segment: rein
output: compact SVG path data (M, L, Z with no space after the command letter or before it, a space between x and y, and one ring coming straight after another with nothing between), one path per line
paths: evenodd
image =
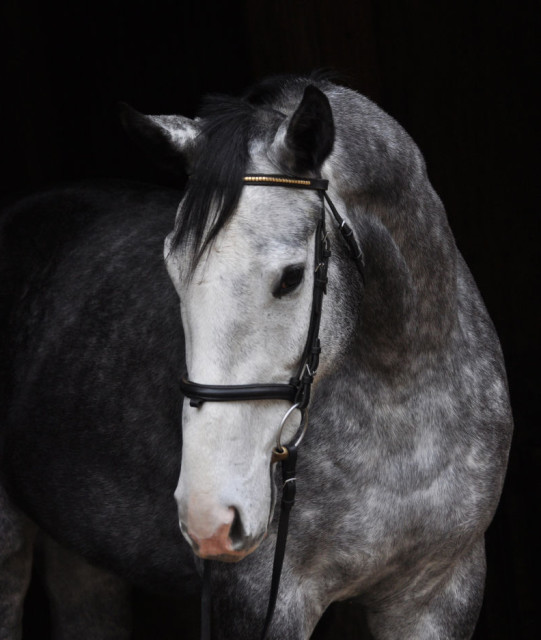
M280 514L268 607L261 640L265 640L269 631L277 599L286 545L290 511L295 501L296 485L295 472L298 446L303 438L308 424L307 408L310 400L311 388L318 366L321 349L319 334L323 297L326 293L328 264L331 253L329 240L325 225L325 202L327 202L352 258L356 263L363 279L364 263L362 253L349 225L339 214L326 192L328 187L328 180L265 174L252 174L244 177L244 186L271 186L317 190L321 196L321 214L316 227L315 242L314 281L310 321L305 345L296 375L286 384L213 385L196 383L183 376L179 387L185 396L190 399L190 406L200 408L204 402L220 402L254 400L287 400L293 404L284 416L279 427L276 445L272 451L271 464L280 461L283 482ZM201 640L211 640L210 622L211 618L210 586L211 568L210 561L206 560L204 564L201 624ZM286 446L281 443L282 432L288 418L296 408L301 412L301 421L296 440Z

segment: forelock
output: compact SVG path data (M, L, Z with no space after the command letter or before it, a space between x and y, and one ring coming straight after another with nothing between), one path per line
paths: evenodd
M318 79L309 77L282 76L270 79L250 89L240 98L218 95L206 97L198 115L200 119L200 131L196 143L197 149L196 158L179 212L170 248L177 249L181 243L189 246L192 272L205 249L213 240L234 212L239 201L250 156L249 151L250 143L260 138L269 143L284 115L272 107L277 104L284 104L284 99L287 94L297 95L303 86Z
M177 248L181 242L187 241L192 249L193 262L195 263L204 248L216 235L234 211L239 199L249 157L248 146L254 127L255 108L242 100L219 96L207 98L199 114L201 126L197 141L197 156L180 209L173 237L172 247ZM210 230L204 239L204 232L209 226Z

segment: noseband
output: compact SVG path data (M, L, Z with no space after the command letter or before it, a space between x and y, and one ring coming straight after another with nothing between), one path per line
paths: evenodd
M326 192L328 187L328 180L264 174L252 174L244 177L244 186L255 186L280 187L316 190L321 196L321 213L316 227L313 294L310 321L305 346L295 376L286 384L211 385L192 382L186 376L181 379L180 389L185 396L189 398L191 407L200 408L204 402L219 402L257 400L286 400L292 403L279 425L276 444L272 452L272 462L281 461L283 482L280 519L278 529L269 602L264 628L261 638L266 639L275 607L286 544L289 516L295 497L295 470L297 449L306 431L308 423L307 409L310 401L311 388L318 366L321 349L319 334L323 297L326 293L327 283L328 261L331 254L330 245L325 223L325 201L327 202L352 258L356 262L362 277L364 269L363 255L350 227L339 214ZM210 562L205 560L202 606L202 640L210 640ZM285 447L281 442L282 432L289 417L296 408L301 412L301 422L296 439Z

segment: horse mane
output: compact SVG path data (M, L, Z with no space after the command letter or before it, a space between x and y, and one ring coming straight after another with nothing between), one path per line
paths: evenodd
M255 108L247 102L237 98L213 95L206 98L198 115L201 119L201 130L198 137L204 140L203 144L198 145L197 156L193 165L184 197L182 201L173 236L172 247L176 247L188 238L194 247L193 260L194 267L205 248L215 237L231 216L239 200L243 184L242 179L245 173L249 156L248 143L252 136L255 122ZM204 232L210 223L211 228L203 242Z
M197 147L197 157L191 169L187 188L181 204L170 248L174 249L188 240L192 250L192 271L206 247L212 242L236 209L241 193L249 159L249 142L259 134L264 135L261 120L265 121L268 129L269 116L277 122L285 116L271 107L292 88L304 87L309 83L317 84L328 80L330 74L325 71L317 71L308 76L281 75L268 78L245 91L240 98L221 95L211 95L206 97L197 115L200 119L201 130L199 136L204 142Z

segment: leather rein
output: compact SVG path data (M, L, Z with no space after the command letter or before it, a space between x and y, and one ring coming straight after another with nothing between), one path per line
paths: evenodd
M323 297L326 293L328 264L331 253L329 240L325 225L325 202L328 204L344 241L363 278L364 262L362 253L351 228L339 214L326 192L328 187L328 180L268 174L252 174L244 177L244 186L271 186L317 190L321 196L321 213L316 227L315 240L314 280L311 313L306 342L295 376L286 384L211 385L195 383L185 376L181 378L180 389L189 400L192 407L200 408L204 402L220 402L254 400L287 400L293 404L280 422L276 445L272 451L271 464L280 461L283 482L280 514L268 607L261 640L266 640L276 604L286 545L290 511L295 501L296 485L295 472L298 446L303 438L308 424L308 408L312 384L317 371L321 349L319 334ZM204 562L201 623L201 640L211 640L210 588L211 570L210 560ZM301 412L301 421L295 440L286 446L281 443L282 432L289 417L296 408Z

